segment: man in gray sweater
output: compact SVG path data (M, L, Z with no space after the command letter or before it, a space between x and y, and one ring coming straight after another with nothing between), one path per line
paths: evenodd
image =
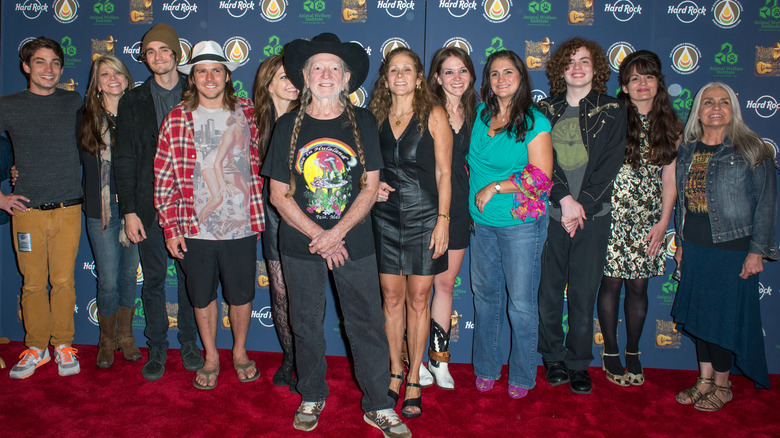
M10 373L10 377L20 379L30 377L37 367L50 361L48 345L52 345L60 376L79 374L80 368L72 343L74 336L75 284L74 275L75 263L81 232L81 205L83 196L76 136L77 112L82 103L79 93L56 88L62 73L64 54L59 44L48 38L40 37L23 45L20 51L22 68L29 81L28 90L0 98L0 132L7 130L13 145L15 161L19 174L12 196L0 194L0 207L12 216L13 241L19 268L23 278L21 302L26 349Z

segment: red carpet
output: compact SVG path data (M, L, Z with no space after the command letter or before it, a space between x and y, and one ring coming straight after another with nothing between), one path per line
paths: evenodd
M281 359L280 353L249 352L249 356L258 363L262 377L253 383L239 383L232 367L230 351L221 349L221 371L217 388L210 391L196 390L192 385L193 373L184 370L177 350L170 350L165 375L158 382L145 382L140 372L143 361L128 363L117 352L115 365L106 371L95 367L96 346L78 346L82 370L78 376L58 377L55 361L42 366L32 377L21 381L8 378L8 371L24 347L19 341L0 346L0 355L9 366L0 372L0 437L126 437L139 438L162 437L381 437L381 433L363 422L360 407L360 395L346 357L328 357L328 378L331 394L316 430L308 433L293 430L292 422L300 397L272 384L271 377ZM566 384L553 389L544 381L540 366L536 386L525 399L512 400L507 396L505 376L489 393L476 392L471 364L452 364L450 368L458 386L454 392L431 387L423 390L423 416L406 420L415 437L631 437L780 437L780 398L775 390L756 390L745 377L733 376L734 399L720 412L706 413L678 404L674 397L678 391L693 384L696 378L695 372L654 369L646 370L646 382L642 387L621 388L607 381L599 367L590 369L595 388L591 395L573 395ZM780 376L772 375L773 388L780 388Z

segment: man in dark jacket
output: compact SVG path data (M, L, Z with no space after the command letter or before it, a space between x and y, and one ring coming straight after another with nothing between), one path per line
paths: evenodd
M176 69L181 58L181 48L176 30L166 24L159 22L144 35L139 59L146 63L153 75L140 86L130 90L121 99L118 110L116 147L114 153L114 165L120 211L125 220L125 231L131 241L138 244L144 276L142 295L146 324L145 334L148 339L149 356L142 370L143 377L150 381L162 378L167 357L169 322L164 281L168 270L168 256L162 231L153 202L154 180L153 162L157 148L158 131L163 119L180 100L187 85ZM176 263L175 268L178 275L178 337L183 366L192 372L203 366L203 359L197 345L197 331L192 304L187 296L180 267Z
M551 122L554 152L553 187L550 197L550 220L547 242L542 253L539 298L540 323L538 348L546 368L546 378L552 386L569 382L572 393L587 394L592 391L592 383L587 369L592 359L593 320L594 306L604 266L611 219L610 212L613 181L623 161L626 135L626 110L619 101L605 94L610 71L604 51L594 42L575 38L562 44L549 60L547 74L551 87L551 97L541 101L541 109ZM562 320L564 299L567 303L569 329L564 343Z

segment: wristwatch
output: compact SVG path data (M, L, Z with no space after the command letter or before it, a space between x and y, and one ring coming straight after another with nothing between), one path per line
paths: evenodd
M501 186L500 181L497 181L495 184L494 188L497 194L499 194L501 190Z

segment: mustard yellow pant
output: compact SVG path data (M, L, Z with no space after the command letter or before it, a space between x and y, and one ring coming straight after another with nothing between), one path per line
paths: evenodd
M27 347L45 348L50 344L56 346L63 344L71 345L74 335L75 286L74 275L75 264L81 232L81 205L76 205L52 210L43 210L31 209L26 212L16 211L17 215L12 218L14 248L19 268L23 278L21 301L23 323L26 332L25 343ZM21 237L23 252L19 247Z

